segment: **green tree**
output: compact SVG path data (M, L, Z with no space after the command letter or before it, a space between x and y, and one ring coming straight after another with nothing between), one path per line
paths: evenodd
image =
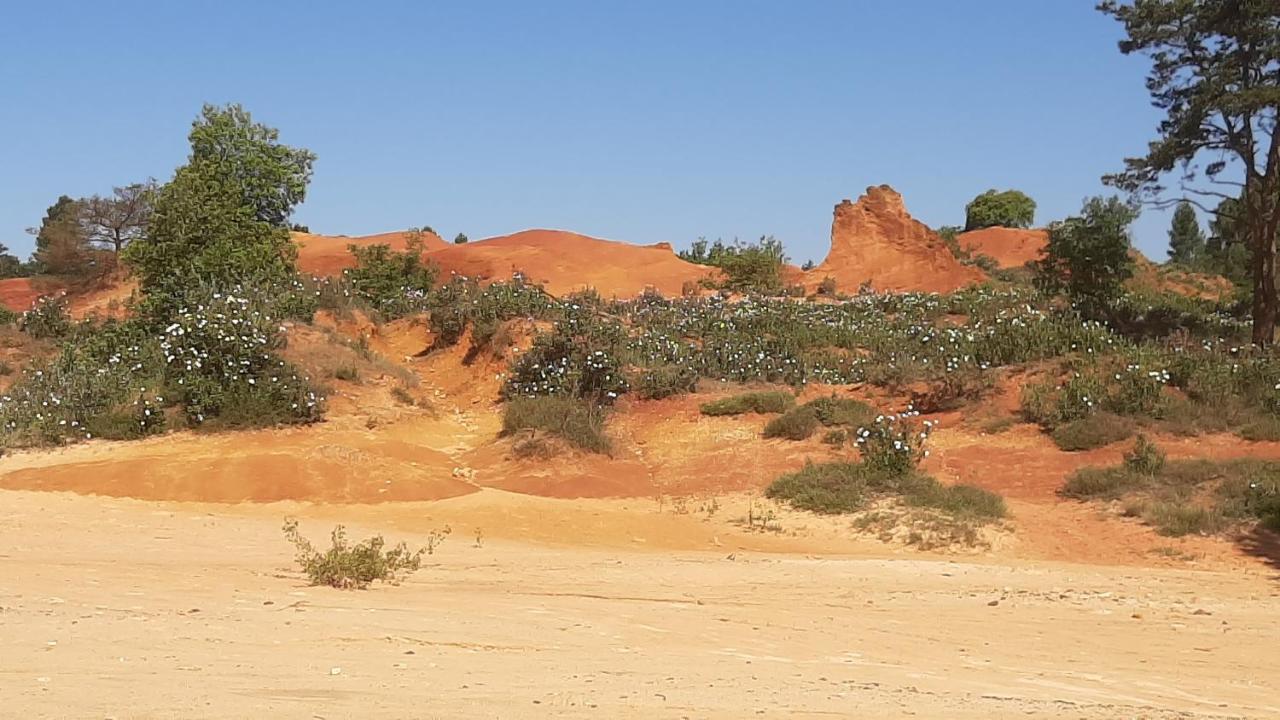
M11 253L6 245L0 243L0 279L18 277L24 277L29 275L30 267L21 262L19 258Z
M1239 200L1230 198L1221 201L1215 209L1210 224L1210 233L1206 243L1204 257L1200 265L1205 270L1222 275L1233 282L1238 288L1251 289L1251 271L1252 263L1251 250L1243 233L1240 221L1242 204Z
M39 273L66 276L81 276L93 268L95 257L81 222L83 203L64 194L48 209L39 227L27 230L35 236L35 249L32 256L34 266Z
M1128 227L1137 217L1137 209L1117 198L1094 197L1085 201L1080 214L1050 225L1048 242L1036 267L1036 284L1044 291L1065 294L1086 316L1096 318L1110 317L1116 301L1123 292L1123 283L1133 276L1134 266Z
M454 244L464 244L468 242L469 238L463 233L458 233L454 239Z
M997 226L1001 227L1020 228L1030 227L1034 220L1036 204L1028 195L1016 190L1009 190L1001 192L991 189L975 197L966 207L966 218L965 231Z
M1276 270L1277 232L1280 228L1280 141L1276 134L1280 98L1280 7L1272 0L1103 0L1097 8L1122 23L1127 37L1118 43L1122 54L1145 53L1153 64L1146 83L1154 105L1165 112L1156 140L1148 144L1146 155L1126 159L1123 172L1105 177L1104 181L1134 194L1140 200L1165 207L1184 200L1198 204L1204 198L1242 199L1238 221L1250 252L1253 326L1252 339L1259 346L1274 342L1278 309ZM1176 171L1181 198L1166 198L1163 179ZM1195 161L1204 155L1210 160L1202 165Z
M1188 202L1178 204L1173 216L1169 233L1169 241L1170 245L1168 253L1170 262L1186 266L1192 266L1202 259L1205 249L1206 240L1196 215L1194 207Z
M159 190L146 235L126 246L123 257L135 270L152 312L163 316L180 302L185 288L200 282L224 286L245 281L273 282L292 278L297 250L289 237L289 214L304 198L315 155L279 143L276 129L253 122L249 113L238 105L219 107L205 105L189 136L191 151L187 164L177 169L172 180Z

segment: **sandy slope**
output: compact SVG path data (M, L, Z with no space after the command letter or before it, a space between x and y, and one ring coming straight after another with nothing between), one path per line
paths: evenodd
M277 529L282 513L314 514L309 507L273 506L249 512L3 490L0 526L0 675L8 717L181 718L269 716L274 718L533 717L665 718L822 717L1076 718L1273 717L1280 713L1280 693L1271 670L1280 659L1275 580L1255 574L1100 568L1046 563L1011 566L935 560L774 556L746 552L680 553L563 548L475 539L458 528L425 569L401 587L351 593L304 586ZM303 520L314 535L328 520Z

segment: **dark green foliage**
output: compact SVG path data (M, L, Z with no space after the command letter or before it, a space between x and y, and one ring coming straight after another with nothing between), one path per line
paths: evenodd
M344 274L355 295L387 319L396 319L422 310L426 304L425 298L434 285L437 273L436 268L422 261L423 242L419 239L410 241L405 251L398 253L385 244L366 246L349 245L349 249L356 260L356 267L346 270Z
M1117 198L1094 197L1086 201L1080 214L1050 225L1048 242L1043 257L1037 264L1037 286L1048 292L1062 292L1089 317L1097 318L1108 317L1123 291L1123 283L1133 276L1134 262L1130 254L1129 226L1137 216L1137 211Z
M1051 432L1051 438L1060 449L1067 451L1077 451L1094 449L1114 443L1132 436L1135 430L1133 421L1110 413L1099 412L1078 420L1072 421L1057 427Z
M819 464L808 463L799 471L784 475L773 482L766 491L766 496L786 501L796 508L824 514L850 513L863 509L874 499L893 497L910 506L936 509L954 517L984 521L997 519L1007 514L1003 498L973 486L945 486L930 476L914 472L902 474L878 471L860 463L835 462Z
M1169 233L1169 261L1186 266L1194 266L1202 260L1205 250L1205 236L1200 226L1193 206L1187 202L1182 202L1177 207L1173 216Z
M434 552L435 548L449 532L434 532L429 536L427 546L416 551L410 551L404 542L388 549L382 536L374 536L354 545L349 544L343 525L336 526L331 535L331 548L322 553L316 550L310 542L299 533L297 520L290 518L285 520L283 531L286 538L296 549L296 561L313 585L326 585L340 589L365 589L375 580L395 585L420 568L423 557Z
M619 325L585 325L568 321L559 323L552 332L538 335L532 347L513 364L503 389L504 398L526 396L563 395L574 398L583 398L598 404L610 404L629 390L629 384L612 349L620 344L623 332Z
M1018 190L1009 190L1001 192L991 189L976 197L966 206L966 231L995 226L1014 228L1028 228L1034 221L1036 203L1028 196Z
M764 438L783 438L796 441L809 439L821 424L814 409L805 405L792 409L780 416L772 419L766 425L763 432Z
M770 414L787 412L794 404L795 398L790 393L779 391L757 391L738 394L703 404L700 409L701 414L709 416L739 415L747 413Z
M1104 468L1092 467L1082 468L1071 475L1058 493L1064 497L1079 499L1115 499L1136 488L1143 486L1144 482L1141 476L1130 471L1125 466Z
M466 244L469 240L468 236L463 233L458 233L455 237L453 242L456 244Z
M31 276L33 270L32 266L26 263L21 262L18 257L12 254L6 245L0 243L0 279Z
M709 248L705 239L695 241L690 250L679 253L680 257L690 262L718 267L725 275L719 287L739 292L775 295L783 292L782 270L787 259L781 242L770 236L763 236L755 243L737 243L726 245L718 240Z
M539 396L535 397L514 397L505 402L502 435L509 436L524 431L542 431L560 438L573 446L588 452L599 453L608 453L612 445L605 433L605 412L603 408L588 401L569 397L555 396Z
M129 244L123 254L139 279L144 298L144 312L164 323L182 303L189 287L202 283L226 287L245 282L287 285L293 278L296 249L289 235L288 215L304 197L314 157L310 152L279 144L277 130L255 123L238 104L220 108L205 105L190 134L191 153L188 160L157 193L154 211L145 236Z

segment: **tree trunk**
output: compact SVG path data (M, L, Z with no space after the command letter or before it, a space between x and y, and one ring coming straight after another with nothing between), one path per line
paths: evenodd
M1253 266L1253 316L1252 343L1262 346L1270 346L1274 341L1280 298L1277 298L1276 272L1277 236L1277 224L1280 219L1280 198L1276 198L1276 189L1270 186L1274 183L1266 182L1259 193L1251 194L1246 188L1245 199L1245 214L1250 242L1253 252L1252 262Z

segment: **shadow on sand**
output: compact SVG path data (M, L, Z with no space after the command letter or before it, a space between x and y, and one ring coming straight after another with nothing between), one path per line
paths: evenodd
M1280 534L1263 528L1258 527L1242 535L1238 541L1241 548L1249 555L1259 558L1274 570L1280 571Z

